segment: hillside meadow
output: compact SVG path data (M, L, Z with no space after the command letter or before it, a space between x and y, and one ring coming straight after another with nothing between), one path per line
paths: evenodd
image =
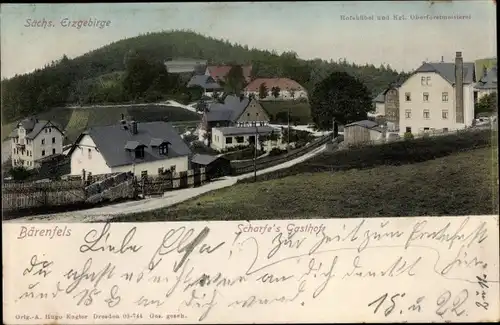
M49 111L35 115L37 118L47 120L53 121L65 130L66 137L65 144L73 143L81 132L91 127L100 126L111 125L119 122L123 113L125 117L133 118L139 122L165 121L184 124L193 124L200 120L200 115L194 112L185 109L181 107L150 104L152 105L119 105L96 107L68 108L54 108ZM15 128L16 121L8 124L2 125L2 141L6 139L10 132Z
M498 214L498 161L497 132L484 130L464 132L447 136L418 139L376 146L369 146L324 153L277 174L269 173L270 177L264 179L259 176L257 182L239 182L234 186L211 192L167 208L113 218L119 222L152 221L231 220L354 217L379 217L424 215L437 216L443 215ZM177 122L182 126L190 122Z
M260 104L269 115L271 122L276 124L287 123L288 119L288 112L290 112L290 123L296 123L302 125L308 124L312 122L311 109L310 104L307 102L294 101L276 100L271 100L267 101L260 101Z
M425 216L498 214L498 149L490 146L479 149L475 149L421 162L402 165L382 165L371 168L339 171L305 172L291 176L252 183L239 183L234 186L215 191L170 207L153 211L118 217L112 220L122 222L167 221L272 219L358 217Z

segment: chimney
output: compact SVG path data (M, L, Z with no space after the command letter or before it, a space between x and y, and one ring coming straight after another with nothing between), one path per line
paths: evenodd
M464 80L463 71L464 71L462 53L460 52L456 52L455 65L455 109L456 123L464 123L464 112L463 85Z
M138 128L137 123L134 119L131 123L132 127L132 134L138 134Z
M444 56L442 56L441 59L441 63L445 62L444 61Z

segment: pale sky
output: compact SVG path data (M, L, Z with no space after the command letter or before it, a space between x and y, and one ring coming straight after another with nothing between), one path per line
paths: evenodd
M496 56L496 28L495 5L493 0L473 0L469 1L437 1L432 5L427 1L319 2L189 3L94 4L1 4L1 77L6 78L31 71L59 58L65 53L70 59L115 41L148 32L177 29L188 29L210 36L258 48L278 51L293 50L303 59L318 58L335 61L341 58L359 64L371 63L377 66L382 63L389 64L394 68L407 71L417 68L422 61L440 61L443 55L446 62L453 60L456 51L462 51L465 61ZM65 18L72 20L90 19L109 20L111 24L103 29L84 27L80 29L61 27L61 21ZM432 20L414 20L411 15L457 15L468 16L467 19ZM24 27L28 19L38 19L53 20L54 28ZM341 15L374 15L375 21L342 20ZM407 20L394 20L392 15L404 15ZM377 20L381 15L389 15L390 19L385 21Z

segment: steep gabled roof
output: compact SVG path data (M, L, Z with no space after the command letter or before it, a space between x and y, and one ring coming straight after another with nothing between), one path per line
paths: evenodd
M248 106L251 100L247 97L241 97L230 95L225 98L224 104L218 103L211 104L209 108L209 111L205 113L207 121L228 121L235 122L241 115Z
M425 62L413 73L433 72L438 74L451 84L455 84L455 63L447 63L443 62L435 63L427 63ZM475 68L474 63L468 62L463 62L464 76L464 84L469 84L475 82Z
M26 131L25 137L28 139L34 139L47 125L56 129L62 134L64 134L61 127L54 123L48 120L39 120L35 117L31 117L23 120L18 123L16 128L10 133L9 137L18 137L18 129L21 125Z
M130 165L134 163L148 162L183 156L191 155L191 151L188 146L170 123L164 122L150 122L146 123L137 123L138 134L132 134L129 129L124 129L122 125L111 125L91 128L81 134L68 154L69 156L77 148L80 141L86 135L90 136L109 167L114 167L126 165ZM150 145L152 143L162 143L169 142L168 155L160 155L158 147ZM144 147L144 158L139 160L134 158L132 153L128 150L133 150L139 146Z
M385 101L385 95L386 91L384 91L382 92L376 96L373 100L373 102L380 103L384 103Z
M219 89L223 88L210 76L204 75L194 75L190 80L187 85L187 87L199 86L207 90Z
M489 90L497 89L497 66L494 66L487 72L475 86L476 89L491 89Z

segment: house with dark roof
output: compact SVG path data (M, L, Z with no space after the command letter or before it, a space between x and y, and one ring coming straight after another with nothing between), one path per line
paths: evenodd
M21 166L27 169L39 168L42 160L50 156L62 154L63 149L64 133L63 129L54 122L47 120L40 120L33 117L20 121L10 135L12 155L11 156L13 167Z
M360 144L381 141L384 139L385 134L385 130L379 126L376 122L368 120L363 120L351 123L344 126L344 140L345 144L350 145Z
M210 76L216 81L218 82L222 81L224 82L226 77L231 69L233 67L230 65L212 65L207 67L205 71L205 75ZM245 65L247 66L242 66L243 74L244 77L246 82L248 83L251 81L252 67L251 65Z
M215 93L220 93L223 91L223 87L218 83L210 76L204 75L194 75L189 81L187 85L188 88L199 87L204 90L203 91L202 95L208 96L209 97L213 97Z
M387 123L387 126L390 131L397 131L399 128L399 91L400 83L392 83L385 89L380 93L373 99L374 109L374 113L368 113L368 116L376 117L383 116Z
M303 98L307 99L308 95L306 89L301 85L297 82L291 79L287 78L257 78L251 82L244 88L244 93L247 97L252 95L262 100L291 100ZM260 93L261 85L264 85L266 90L266 95L264 98L260 98ZM273 93L273 88L279 89L279 92Z
M190 166L190 159L192 153L189 147L170 123L160 121L144 123L139 123L135 121L127 121L122 119L119 123L113 125L94 127L87 130L80 135L68 153L71 160L71 175L81 175L82 173L103 174L119 172L131 172L138 176L157 175L168 171L177 172L187 171Z
M491 68L483 70L482 76L476 84L474 88L477 93L477 100L484 96L492 93L497 92L497 67L496 65Z
M223 103L216 102L209 105L207 109L202 116L201 129L208 132L214 127L242 126L257 125L264 125L269 123L270 119L266 111L265 111L257 100L242 96L227 95L225 98Z
M455 62L438 62L434 63L424 62L404 82L399 89L399 130L400 136L407 132L417 134L432 131L445 132L449 130L457 130L472 126L474 115L474 87L476 83L475 67L473 62L463 62L462 52L456 52Z

